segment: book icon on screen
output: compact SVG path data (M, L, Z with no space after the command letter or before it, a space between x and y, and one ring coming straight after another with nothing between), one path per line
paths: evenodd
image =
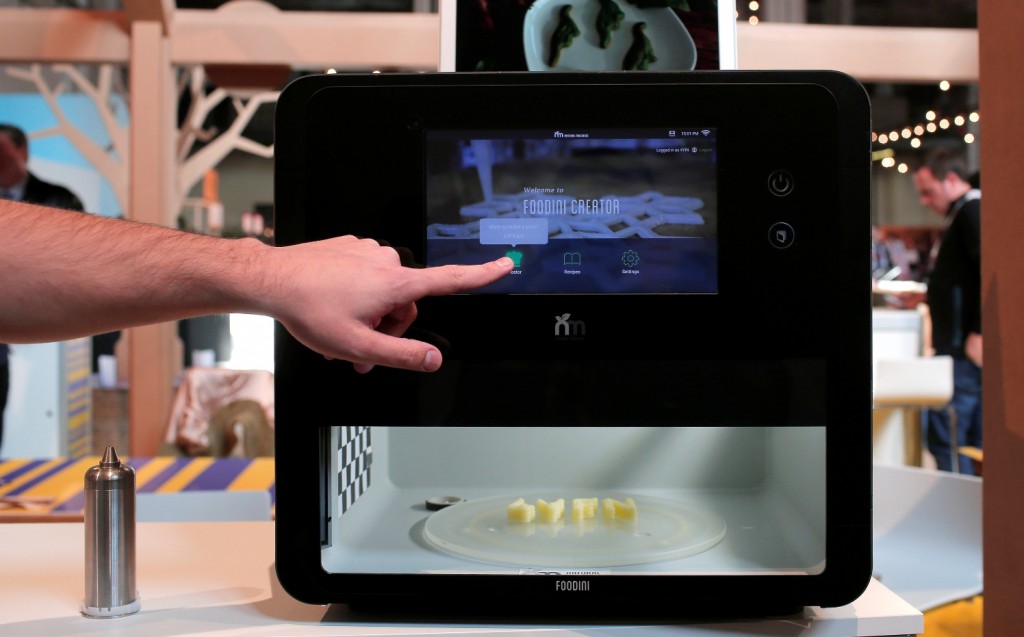
M581 265L581 254L574 252L568 252L564 253L563 260L563 265Z

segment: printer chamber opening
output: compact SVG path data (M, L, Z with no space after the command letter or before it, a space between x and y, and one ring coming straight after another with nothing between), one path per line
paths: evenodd
M355 427L332 427L323 451L327 456L329 537L321 552L321 565L328 573L581 574L747 575L754 574L814 575L823 571L825 558L825 427Z

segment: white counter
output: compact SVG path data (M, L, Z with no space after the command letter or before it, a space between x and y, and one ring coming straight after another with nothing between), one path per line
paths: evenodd
M917 634L923 630L923 615L875 580L861 598L849 606L833 609L807 608L802 615L768 621L665 625L587 625L444 623L370 621L350 612L347 608L306 605L291 599L280 587L273 570L274 528L271 522L216 523L147 523L138 525L138 582L142 603L141 613L120 619L88 619L77 613L84 589L84 537L81 523L47 524L0 524L3 576L0 580L0 634L21 637L84 637L99 636L170 637L183 635L217 637L263 636L448 635L462 636L528 633L545 636L600 636L629 635L659 637L717 637L763 635L835 637Z
M922 355L923 327L922 314L916 310L874 309L872 313L873 336L872 343L872 355L873 365L876 370L879 361L916 359ZM909 419L913 416L900 409L878 408L873 413L873 462L891 465L920 464L921 444L919 431L912 431L911 427L921 428L918 422Z

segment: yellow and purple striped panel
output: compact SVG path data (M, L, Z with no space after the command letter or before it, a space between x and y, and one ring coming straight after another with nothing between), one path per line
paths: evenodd
M274 459L269 457L253 458L209 458L142 457L121 459L136 470L137 492L165 492L216 490L269 490L273 502L276 496L274 481ZM84 507L83 485L85 472L100 461L97 456L75 459L62 458L45 460L15 459L0 461L0 497L53 498L45 510L54 513L80 513ZM17 513L21 510L10 510L4 513Z

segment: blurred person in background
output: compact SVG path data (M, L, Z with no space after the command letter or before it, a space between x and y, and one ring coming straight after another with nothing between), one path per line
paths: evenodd
M0 123L0 198L78 211L83 211L84 207L78 197L65 187L41 180L29 171L28 166L29 149L27 136L23 130L11 124ZM0 342L0 450L2 450L3 432L3 413L6 406L9 384L9 346Z
M982 447L982 405L981 386L982 352L980 277L981 267L981 192L969 183L966 162L962 154L950 148L939 148L927 154L914 172L913 178L921 203L943 218L944 228L932 251L927 279L928 289L927 297L931 326L931 349L933 354L951 356L953 360L954 391L951 403L956 415L956 433L958 446ZM947 411L929 410L926 414L926 442L940 470L952 471L955 461L961 473L974 474L973 462L965 456L952 458L952 425Z

